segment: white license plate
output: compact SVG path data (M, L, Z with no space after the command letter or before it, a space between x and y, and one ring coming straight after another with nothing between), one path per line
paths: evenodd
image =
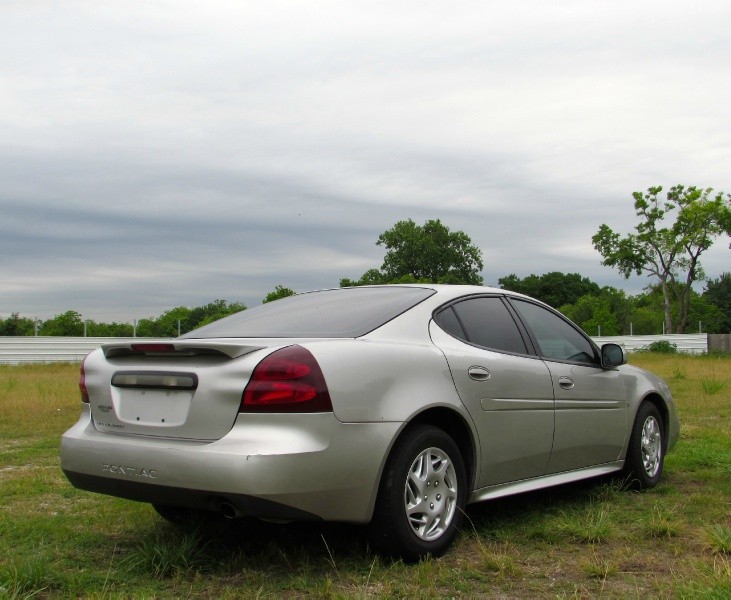
M140 424L164 426L178 426L185 422L194 392L186 390L155 390L133 389L121 389L118 394L117 413L118 417L121 421L133 424Z

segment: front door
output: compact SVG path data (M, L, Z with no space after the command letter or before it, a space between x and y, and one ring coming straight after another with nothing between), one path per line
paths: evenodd
M553 449L546 473L554 473L616 461L624 448L628 405L626 388L618 370L602 368L599 355L591 341L570 323L557 314L541 306L527 301L512 299L511 303L533 336L534 342L551 374L555 403L555 429Z

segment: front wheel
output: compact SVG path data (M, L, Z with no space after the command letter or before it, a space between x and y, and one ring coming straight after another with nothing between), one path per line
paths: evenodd
M400 557L407 561L415 561L427 555L437 556L445 552L452 543L460 525L466 500L467 487L464 464L458 448L450 436L440 429L426 425L419 425L406 430L399 439L391 452L384 471L371 527L373 540L376 548L387 555Z
M662 474L666 444L663 422L656 406L649 402L644 402L638 410L630 437L625 464L625 471L629 478L630 483L641 489L650 488L656 486Z

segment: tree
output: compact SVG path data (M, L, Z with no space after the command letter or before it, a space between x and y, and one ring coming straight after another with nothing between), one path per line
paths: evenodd
M392 283L437 283L482 285L483 279L480 273L484 267L481 250L472 244L470 237L462 231L452 231L438 220L427 220L423 226L417 225L412 219L398 221L393 227L380 235L376 244L385 247L386 253L381 268L368 270L359 280L341 279L340 286Z
M25 317L20 317L17 312L12 314L5 320L0 319L0 336L30 336L34 334L35 328L35 324L33 320Z
M731 273L723 273L720 277L714 280L708 280L703 295L709 302L718 308L723 316L722 320L719 324L719 330L717 333L731 333Z
M138 321L136 327L136 337L157 337L162 335L157 333L157 323L155 319L149 318L143 318Z
M724 313L719 307L709 301L707 297L691 291L692 301L689 313L689 329L701 333L728 333L728 313Z
M141 319L137 324L137 337L176 337L179 331L182 334L239 311L247 309L245 305L239 302L233 302L229 303L225 300L217 299L203 306L191 308L182 306L171 309L156 318L149 318Z
M630 321L632 314L633 298L627 296L625 292L611 286L605 286L601 288L600 297L607 301L611 312L617 320L618 328L616 335L629 334L631 329ZM604 325L601 332L605 332Z
M40 335L47 336L82 336L84 332L84 323L80 314L74 310L70 310L44 322L40 330Z
M184 325L186 333L187 332L220 319L229 315L247 309L243 303L237 302L228 303L220 298L201 307L192 308Z
M542 301L555 308L575 303L583 296L589 295L596 296L600 291L600 286L577 273L566 274L559 272L551 272L540 276L532 274L522 279L513 274L502 277L498 281L501 288L527 295Z
M132 337L134 332L133 324L129 323L120 323L116 322L108 323L97 323L93 321L87 321L87 335L91 337Z
M283 298L295 295L296 293L295 291L289 288L284 287L281 285L276 285L275 290L267 294L261 303L267 303Z
M616 315L612 310L609 297L605 296L599 296L585 295L578 299L577 303L563 306L559 310L582 328L588 335L620 335L622 331Z
M359 280L352 280L348 278L342 278L340 281L340 287L349 287L367 285L380 285L388 282L383 274L379 270L374 268L367 271L363 274Z
M168 310L156 319L141 319L137 326L137 335L141 337L177 337L178 333L182 334L232 314L246 309L245 305L239 302L228 303L224 300L218 299L200 307L190 308L182 306Z
M558 309L591 335L597 335L600 330L602 335L621 335L629 332L632 303L632 299L627 297L624 291L606 285L596 294L587 294L580 297L575 303L563 305Z
M664 315L663 311L659 309L654 309L649 306L638 306L633 308L631 316L632 330L633 335L651 335L660 333L662 330Z
M176 337L180 334L185 333L190 330L188 327L188 321L192 310L185 306L181 306L169 310L164 313L156 320L152 335L158 337Z
M638 275L644 272L657 279L663 294L663 310L666 333L674 330L671 309L674 300L678 308L677 333L684 333L689 317L692 284L705 277L699 260L702 253L710 248L715 238L723 234L731 235L731 195L720 192L714 195L712 188L702 189L677 185L667 192L665 201L659 197L663 187L650 187L646 193L633 192L635 213L640 220L635 227L637 233L621 236L604 223L592 238L595 249L603 256L603 265L617 268L626 279L634 272Z

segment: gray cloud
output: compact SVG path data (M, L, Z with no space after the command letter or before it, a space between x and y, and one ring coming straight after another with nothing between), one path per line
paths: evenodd
M729 190L731 135L724 125L731 92L726 58L731 50L725 26L728 9L723 1L677 2L456 2L297 3L282 0L264 4L228 2L88 3L6 2L0 9L0 317L14 311L45 318L72 308L98 320L125 320L158 314L176 305L198 305L219 297L255 305L279 283L300 290L336 286L341 276L356 277L383 260L376 236L399 220L439 218L451 228L465 230L484 251L488 284L508 273L579 272L601 283L639 291L647 281L634 277L627 283L601 263L589 240L602 221L626 232L633 226L631 191L679 183ZM712 277L728 269L728 245L720 240L703 262Z

